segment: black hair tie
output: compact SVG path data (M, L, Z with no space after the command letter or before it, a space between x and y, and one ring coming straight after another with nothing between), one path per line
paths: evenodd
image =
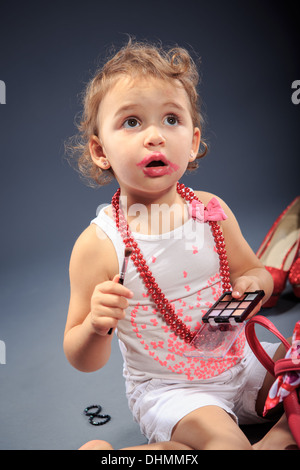
M92 425L97 426L103 425L107 423L107 422L111 420L111 416L107 415L104 415L100 414L102 409L102 407L98 405L92 405L84 409L84 411L85 415L89 417L89 421ZM89 411L92 410L94 409L97 411L91 411L93 412Z

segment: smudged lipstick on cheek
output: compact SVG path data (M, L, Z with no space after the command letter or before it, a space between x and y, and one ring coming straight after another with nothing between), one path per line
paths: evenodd
M141 168L144 172L145 176L154 177L169 175L175 171L176 171L180 168L177 164L173 163L166 158L164 154L160 153L152 153L146 157L140 162L136 165Z

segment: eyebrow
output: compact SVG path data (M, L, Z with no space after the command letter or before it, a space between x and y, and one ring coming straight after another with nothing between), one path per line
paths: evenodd
M138 108L142 105L134 103L130 103L129 104L125 104L125 105L120 107L116 112L114 116L116 118L125 113L128 111L134 110L134 108ZM162 104L162 107L171 107L177 109L177 110L182 112L186 110L186 108L177 103L173 102L174 101L170 101Z
M126 112L133 109L138 107L140 105L136 104L132 103L132 104L125 105L118 108L115 114L115 117L117 117L125 112Z
M186 108L177 103L173 102L168 102L164 103L164 106L167 107L172 107L177 109L181 111L185 111L186 109Z

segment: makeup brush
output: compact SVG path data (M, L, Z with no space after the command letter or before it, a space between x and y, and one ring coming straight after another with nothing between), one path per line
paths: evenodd
M129 258L132 252L132 248L130 247L126 247L124 253L124 258L122 268L120 274L118 283L123 285L128 264ZM109 335L111 335L113 330L113 328L110 328L110 330L108 332Z
M129 258L132 252L132 248L130 247L126 247L125 250L124 254L124 258L122 267L118 283L122 284L123 285L127 268Z

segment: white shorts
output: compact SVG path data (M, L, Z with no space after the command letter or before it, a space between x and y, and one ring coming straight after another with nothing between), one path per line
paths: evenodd
M216 377L196 383L183 383L160 379L153 379L140 383L133 383L127 382L126 387L129 406L133 414L134 420L140 425L141 431L150 443L156 442L169 441L174 427L183 417L195 410L204 406L211 405L220 407L231 415L237 424L250 424L266 422L266 420L258 416L255 410L255 406L258 392L262 386L267 371L256 358L246 342L245 351L245 357L240 363ZM271 358L280 344L262 343L262 345Z

